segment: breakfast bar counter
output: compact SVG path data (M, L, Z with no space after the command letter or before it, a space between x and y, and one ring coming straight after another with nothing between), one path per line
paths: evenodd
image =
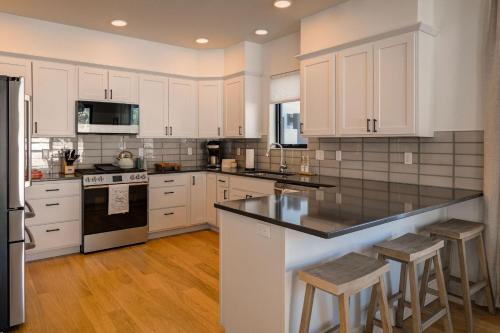
M476 191L353 179L339 178L337 186L303 192L224 202L216 204L220 226L221 286L221 322L227 332L247 332L246 327L259 332L298 332L303 301L305 285L297 279L298 271L311 265L330 260L354 251L372 255L371 246L379 242L394 238L409 232L421 232L425 226L454 217L477 221L481 219L482 191ZM315 296L311 326L311 332L322 331L338 323L336 298L319 290ZM361 330L369 300L369 289L351 298L351 327L356 331ZM399 264L391 263L387 289L395 292L398 288Z

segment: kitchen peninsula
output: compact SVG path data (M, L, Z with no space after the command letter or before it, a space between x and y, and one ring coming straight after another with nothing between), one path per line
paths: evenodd
M247 332L250 326L254 332L298 332L305 287L297 278L298 271L312 264L333 259L352 251L370 254L372 245L383 240L391 239L406 233L420 231L427 225L453 217L479 220L480 216L471 216L480 212L482 192L476 191L354 179L338 178L338 186L304 192L225 202L216 204L219 213L221 270L221 322L227 332ZM320 291L316 295L310 331L325 330L337 323L337 305L334 297ZM365 318L365 313L369 300L369 289L351 298L351 309L352 327L360 330ZM388 280L388 289L396 292L399 275L399 264L391 263L391 272Z

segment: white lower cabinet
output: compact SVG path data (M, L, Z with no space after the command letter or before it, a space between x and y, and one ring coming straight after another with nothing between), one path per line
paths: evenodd
M207 173L206 178L206 200L207 222L213 226L217 226L217 209L213 206L217 201L217 179L216 174L211 173Z
M35 182L33 186L26 189L26 201L32 206L36 216L30 219L26 219L26 225L33 235L33 240L26 234L25 239L35 243L36 247L26 252L27 256L27 260L38 259L75 252L78 252L82 237L81 230L81 184L79 180L67 180L65 181L57 181Z
M185 207L163 208L149 211L149 233L154 232L185 227L187 224L188 215L187 212L187 208Z
M190 200L189 204L190 208L190 225L198 225L202 224L207 223L207 217L206 194L206 174L201 172L189 174L190 184Z

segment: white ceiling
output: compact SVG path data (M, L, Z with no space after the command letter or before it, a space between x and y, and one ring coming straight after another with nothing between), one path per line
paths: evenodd
M286 9L278 9L273 6L273 0L1 0L0 11L8 13L123 35L187 47L206 48L224 48L244 40L262 43L299 30L301 18L325 9L346 0L293 0L292 6ZM129 25L122 28L113 27L109 22L114 19L125 19ZM269 35L262 37L254 36L253 31L258 28L269 29ZM199 37L206 37L211 41L202 47L193 41Z

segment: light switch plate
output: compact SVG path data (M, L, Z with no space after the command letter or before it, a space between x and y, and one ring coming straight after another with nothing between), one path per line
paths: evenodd
M404 155L404 164L411 164L413 163L412 158L412 153L410 152L405 152Z
M241 148L237 148L237 150L236 155L239 156L241 155Z
M192 155L193 154L192 147L188 147L187 152L188 155Z
M316 160L324 160L324 151L322 150L316 150Z
M257 234L263 237L271 239L270 226L265 224L259 223L257 223Z
M339 151L336 151L336 156L335 154L336 158L336 161L341 161L342 159L342 153L339 149Z

